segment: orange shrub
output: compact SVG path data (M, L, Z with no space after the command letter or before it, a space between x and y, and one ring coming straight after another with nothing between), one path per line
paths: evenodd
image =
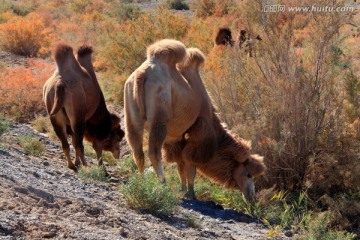
M15 68L3 68L0 72L0 111L12 118L21 121L26 121L36 117L34 116L45 108L42 100L42 88L44 83L51 75L54 69L54 66L42 60L29 60L25 66L19 66Z
M52 32L52 30L46 26L42 17L39 13L30 13L25 17L13 16L6 22L0 25L0 44L3 50L16 54L30 57L43 56L49 53L49 48Z

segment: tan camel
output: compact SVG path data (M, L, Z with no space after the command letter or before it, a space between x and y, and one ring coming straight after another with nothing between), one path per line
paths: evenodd
M199 75L199 66L204 62L205 56L197 49L188 49L179 41L164 39L150 46L147 51L147 59L127 80L125 86L125 127L127 139L133 151L135 161L140 172L144 171L143 134L145 127L149 133L149 157L158 177L165 182L162 165L161 149L163 148L163 156L168 162L177 162L183 190L187 183L189 197L194 199L194 181L196 173L196 168L205 175L216 182L224 184L230 188L235 188L243 192L248 200L254 199L254 190L253 177L262 174L265 170L262 158L250 154L250 147L246 142L231 135L222 125L214 111L214 107Z
M61 141L63 150L67 160L68 167L76 171L81 162L85 167L87 164L84 155L83 139L84 137L91 143L96 152L99 163L103 167L102 156L102 150L111 151L115 158L119 158L120 154L120 142L124 136L124 132L120 129L120 119L117 114L109 112L106 106L104 98L96 77L91 60L92 48L86 45L81 46L77 52L77 58L73 55L73 50L68 44L58 44L54 51L54 56L57 66L57 68L52 76L46 82L43 89L43 94L44 100L51 122L56 134ZM69 145L67 139L68 134L72 136L72 140L75 151L75 164L71 161Z

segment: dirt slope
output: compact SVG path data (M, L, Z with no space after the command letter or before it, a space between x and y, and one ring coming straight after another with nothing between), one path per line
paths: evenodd
M10 130L1 136L0 165L0 239L39 239L43 238L66 239L221 239L265 239L268 230L261 224L244 214L230 210L225 210L211 202L184 201L175 214L165 219L160 219L148 214L135 211L127 208L123 198L117 189L121 176L109 183L101 183L91 184L82 182L76 174L66 168L65 163L59 143L53 141L31 129L28 125L15 124ZM38 139L46 145L46 152L40 157L27 156L16 143L19 135L26 135ZM191 227L186 219L195 219L199 226ZM115 168L109 171L114 172Z

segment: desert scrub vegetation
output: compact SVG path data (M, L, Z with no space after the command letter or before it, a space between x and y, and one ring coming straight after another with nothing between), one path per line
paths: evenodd
M306 190L311 211L326 210L336 212L343 223L340 229L353 230L359 227L359 223L347 209L349 208L358 213L360 210L355 202L360 200L349 200L348 195L356 195L360 188L359 180L359 140L357 133L359 116L356 107L359 102L358 76L354 73L357 67L349 57L349 50L345 40L351 36L344 29L353 18L353 14L322 14L320 18L317 14L296 15L289 13L263 14L261 2L252 1L242 1L240 19L230 25L236 29L245 28L254 35L259 34L263 40L255 44L253 49L254 53L251 58L243 49L227 47L215 47L209 52L208 59L203 73L206 84L212 95L222 118L232 130L247 139L252 139L253 149L264 154L268 170L265 176L258 180L257 187L265 189L275 186L278 191L284 190L296 195ZM343 201L352 201L350 205L339 204L339 195L343 196ZM320 204L327 206L322 209L317 209ZM277 223L285 226L290 224ZM339 226L339 222L332 224Z
M187 3L186 4L184 0L167 0L166 3L168 9L177 10L189 10L189 7Z
M18 138L19 144L26 153L33 156L40 156L44 153L46 149L45 146L39 139L28 136L21 136Z
M3 113L5 117L13 119L22 122L24 122L35 118L36 114L44 111L44 106L42 98L42 88L45 81L52 73L54 69L53 65L48 63L43 60L33 60L29 59L25 66L20 66L13 68L3 68L0 72L0 109Z
M0 136L10 128L12 124L12 122L6 119L2 116L0 114Z
M100 166L93 164L89 167L85 167L81 166L78 171L78 174L79 178L86 182L91 182L89 183L96 182L107 182L111 179L110 178L107 174L103 166Z
M84 141L84 154L89 157L96 159L97 158L96 153L92 146L92 144L86 141ZM108 163L108 164L113 166L117 164L117 160L113 157L111 152L105 151L102 152L102 157L103 161Z
M135 162L132 156L128 156L126 157L117 162L118 172L123 176L128 177L132 175L138 170Z
M29 14L24 17L18 16L14 16L10 18L5 22L0 25L0 45L2 50L10 52L16 54L28 57L48 56L49 54L50 43L52 38L52 31L50 27L46 26L46 22L41 14L33 12Z
M168 186L160 182L154 173L147 173L143 174L135 174L129 178L127 182L121 186L120 185L120 190L124 197L129 207L133 209L140 210L145 210L154 215L159 216L165 216L171 214L174 210L179 201L179 196L174 192L170 190Z

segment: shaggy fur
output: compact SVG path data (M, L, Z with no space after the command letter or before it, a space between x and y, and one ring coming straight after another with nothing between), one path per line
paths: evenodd
M46 82L43 89L43 95L45 104L55 131L62 144L62 147L68 163L68 167L76 171L80 161L85 167L87 164L84 157L83 136L92 143L97 155L100 165L102 165L101 155L103 150L111 151L115 157L119 157L120 151L120 142L125 133L120 129L120 118L115 114L110 113L106 106L104 98L96 77L91 60L92 47L83 44L78 50L76 59L73 53L73 49L68 45L63 43L57 45L53 53L57 66L57 68L52 76ZM69 145L67 141L68 134L71 135L76 154L75 160L75 164L71 161Z
M147 48L147 59L151 61L155 61L157 60L165 63L170 65L174 65L182 61L184 58L186 54L186 49L184 44L178 41L169 39L165 39L157 42L151 45Z
M215 40L215 44L218 45L228 45L233 46L234 42L232 36L231 30L228 28L219 28L216 35Z
M214 181L238 189L243 192L248 199L253 199L253 182L252 177L260 174L266 169L262 161L255 162L250 154L250 146L246 141L231 134L223 127L215 111L210 98L206 90L199 73L199 68L206 58L199 49L186 49L182 43L172 40L163 40L150 46L148 50L148 59L126 80L124 97L125 107L125 128L128 141L133 151L135 160L140 172L144 172L143 133L145 126L149 133L149 157L158 176L164 180L161 157L168 161L177 163L183 190L187 182L189 197L194 198L194 181L196 169ZM182 54L174 54L175 50L163 50L166 49L176 49L178 53L187 53L181 58ZM160 152L162 147L162 156Z

